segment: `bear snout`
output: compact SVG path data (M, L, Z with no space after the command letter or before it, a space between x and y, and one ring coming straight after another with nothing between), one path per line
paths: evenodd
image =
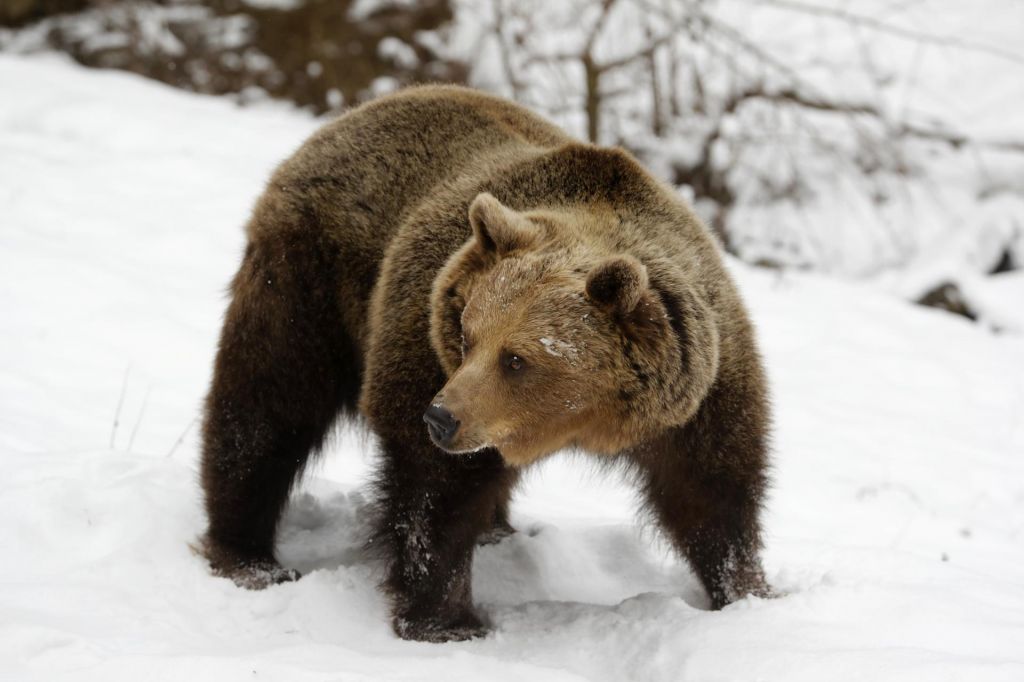
M426 422L431 439L440 447L445 448L450 446L453 438L459 427L460 423L449 410L439 403L434 403L429 406L423 416L424 422Z

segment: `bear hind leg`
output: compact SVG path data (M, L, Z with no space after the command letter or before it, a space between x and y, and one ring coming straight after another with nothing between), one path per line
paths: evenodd
M273 555L277 524L293 483L312 452L319 448L340 410L353 407L360 391L355 352L343 331L336 290L336 259L327 246L305 237L281 235L250 245L232 285L232 299L225 320L205 410L201 470L209 526L199 548L216 574L232 578L238 585L252 589L298 578L298 572L282 568Z

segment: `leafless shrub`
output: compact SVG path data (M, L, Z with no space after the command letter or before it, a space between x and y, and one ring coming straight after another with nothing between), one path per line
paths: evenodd
M828 236L799 224L769 227L752 235L730 219L735 207L787 203L795 215L825 187L849 186L881 215L891 201L907 191L905 180L924 177L929 154L985 150L1021 154L1024 140L977 140L934 117L890 110L879 95L881 81L894 76L861 64L861 79L875 82L876 88L823 87L791 62L733 23L737 4L828 21L860 40L862 50L869 54L875 34L945 49L982 52L1001 62L1024 63L1024 56L955 36L943 36L907 29L879 18L792 0L755 0L727 3L704 0L571 0L554 7L543 0L490 0L489 4L463 3L463 11L475 11L486 38L476 43L471 63L494 53L501 69L474 75L485 87L499 89L558 118L594 142L625 145L690 195L728 250L752 258L743 239L758 241L754 259L777 260L786 265L820 264ZM880 215L875 221L881 264L905 261L914 256L920 239L913 229Z

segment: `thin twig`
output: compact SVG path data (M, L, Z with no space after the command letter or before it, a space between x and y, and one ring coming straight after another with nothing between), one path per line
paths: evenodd
M871 29L877 32L890 34L908 40L984 53L993 56L1020 64L1024 64L1024 54L1020 54L994 46L962 39L955 36L932 34L884 22L872 17L833 7L820 6L792 0L753 0L759 4L815 15Z
M493 0L494 21L491 30L496 38L499 55L499 60L506 79L511 87L513 99L521 102L525 88L515 71L512 61L511 49L506 41L506 35L507 17L505 13L502 0Z
M170 458L182 443L189 432L198 420L198 416L195 416L188 424L173 445L165 457Z
M119 426L120 416L126 392L127 382L131 367L131 365L127 365L125 370L121 386L120 394L115 413L112 428L109 445L110 450L114 448L116 435Z
M143 419L152 387L150 384L145 394L139 414L129 440L127 451L131 452L135 438Z
M594 45L600 33L602 32L613 7L617 0L602 0L600 13L588 36L582 52L586 55L592 55Z

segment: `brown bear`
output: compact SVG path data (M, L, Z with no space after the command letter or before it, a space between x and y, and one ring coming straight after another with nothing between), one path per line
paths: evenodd
M201 474L210 525L201 545L215 572L251 589L298 577L274 560L275 528L295 478L339 414L362 415L377 437L382 457L376 481L380 513L372 543L386 558L385 589L392 601L394 632L406 639L442 641L478 636L485 629L471 602L470 567L475 544L494 530L507 532L507 505L522 468L561 448L577 448L631 467L649 510L700 578L715 609L745 595L769 593L760 566L760 512L766 487L769 410L763 372L751 325L710 234L674 191L656 180L623 150L580 143L521 106L467 88L432 86L408 89L361 106L323 127L274 173L247 226L248 245L234 281L205 410Z

